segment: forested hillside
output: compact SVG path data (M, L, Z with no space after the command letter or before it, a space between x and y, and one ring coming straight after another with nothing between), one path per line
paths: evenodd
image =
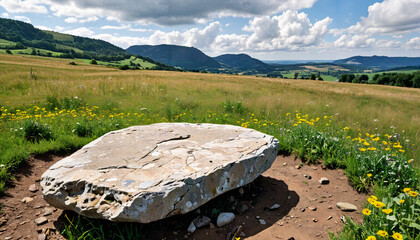
M30 24L20 21L8 19L0 18L0 39L3 39L15 42L17 44L12 48L16 49L16 45L20 46L20 48L31 47L44 49L63 53L60 57L73 58L83 58L88 59L92 58L107 61L114 61L128 58L131 56L125 50L105 41L63 34L47 31L43 31L34 27Z
M152 59L169 65L191 70L202 70L210 68L220 68L220 63L205 54L199 50L193 47L188 47L172 45L159 45L155 46L147 45L138 45L136 46L132 46L127 49L127 52L144 56Z

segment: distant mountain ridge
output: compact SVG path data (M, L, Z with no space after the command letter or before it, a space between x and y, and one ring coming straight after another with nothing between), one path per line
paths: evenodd
M333 64L339 64L358 65L369 68L385 70L388 69L402 67L416 66L420 66L420 57L397 57L377 56L355 56L348 58L334 61Z
M271 66L257 59L253 58L246 54L225 54L212 58L219 62L235 68L238 68L244 70L250 69L271 68Z
M9 49L16 52L18 50L23 54L69 58L94 59L109 62L115 62L130 59L132 55L156 65L161 69L179 70L169 66L179 67L185 70L201 70L216 73L240 74L249 75L259 75L291 71L303 71L307 69L317 69L317 61L305 63L284 64L263 62L246 54L226 54L211 58L197 48L164 44L155 46L147 45L132 46L125 50L106 41L37 29L32 24L10 19L0 18L0 40L6 40L7 44L6 48L2 45L2 49ZM354 56L349 58L332 61L327 61L331 65L337 65L354 72L362 72L367 70L378 71L400 68L415 67L420 69L420 57L398 57L376 56ZM134 66L131 61L126 64ZM313 70L320 72L321 70Z
M188 47L173 45L161 44L163 45L139 45L131 46L125 50L130 53L144 56L152 59L169 65L191 70L202 70L210 68L217 68L221 67L220 63L205 54L201 51L196 48L192 47Z

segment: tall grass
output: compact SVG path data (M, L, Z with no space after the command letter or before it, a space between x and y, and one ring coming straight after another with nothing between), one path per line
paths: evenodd
M169 105L186 102L190 105L200 106L194 109L196 115L203 115L207 110L218 111L224 110L221 102L239 102L250 111L267 116L275 121L285 114L297 110L315 115L333 115L338 113L337 119L342 122L359 123L361 129L368 132L374 130L384 134L392 130L391 126L395 127L412 142L420 142L420 90L379 86L311 81L270 79L248 76L241 76L151 71L121 71L99 66L82 65L72 66L65 60L0 55L0 102L9 107L19 107L39 102L44 103L47 96L74 98L80 98L90 105L105 106L110 104L124 111L137 111L143 107L165 116ZM409 154L413 157L418 156L420 147L416 146ZM29 75L31 67L38 80L32 80Z
M369 191L371 187L380 185L385 188L388 197L393 197L405 187L418 189L418 165L420 137L420 90L379 86L295 80L270 79L257 77L153 71L120 71L99 66L82 65L72 66L64 60L0 55L0 147L0 191L4 191L4 184L12 175L13 171L31 154L62 152L70 153L107 132L125 127L160 122L204 122L237 125L256 129L279 138L281 152L294 154L309 164L322 160L330 168L344 168L353 186L360 191ZM31 77L31 69L36 78Z

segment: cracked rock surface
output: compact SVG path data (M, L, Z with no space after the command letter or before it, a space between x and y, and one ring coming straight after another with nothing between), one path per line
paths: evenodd
M136 126L108 133L87 145L72 155L56 163L45 172L41 179L42 194L46 201L55 207L76 212L89 217L120 222L136 222L147 223L178 214L183 214L191 211L223 193L250 183L270 167L275 159L278 149L278 140L273 137L254 130L228 125L176 123L160 123L146 126Z

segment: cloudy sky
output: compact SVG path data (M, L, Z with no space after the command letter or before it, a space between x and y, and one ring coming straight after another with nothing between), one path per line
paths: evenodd
M349 1L329 0L157 0L0 0L0 16L28 22L39 28L88 37L105 40L123 48L139 44L172 44L196 47L213 57L225 53L246 53L263 60L322 60L343 58L358 55L420 56L420 0L353 0Z

